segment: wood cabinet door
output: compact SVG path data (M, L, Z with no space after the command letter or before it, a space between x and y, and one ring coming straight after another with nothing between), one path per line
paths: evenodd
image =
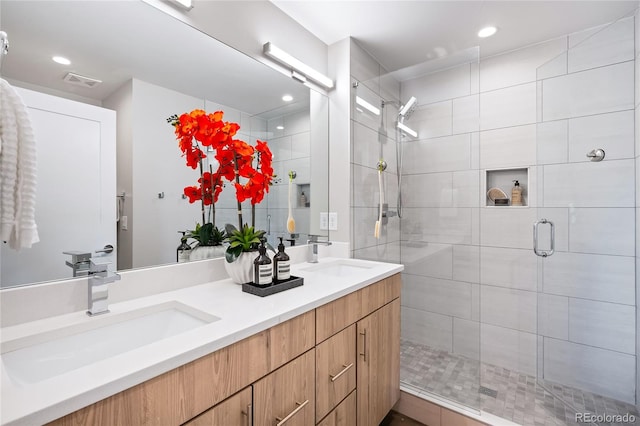
M357 370L357 398L358 426L378 426L398 400L400 395L399 383L400 361L400 299L395 300L369 315L357 323L357 349L358 353Z
M315 424L315 348L298 357L254 384L254 426L272 426L277 425L296 426L306 426Z
M244 426L252 426L252 392L251 385L240 392L222 402L195 418L185 424L185 426L227 426L231 425Z
M356 391L354 391L344 400L328 415L317 425L319 426L354 426L356 423Z
M316 347L316 421L320 421L324 417L346 397L356 386L356 325L352 324L351 326L328 339Z

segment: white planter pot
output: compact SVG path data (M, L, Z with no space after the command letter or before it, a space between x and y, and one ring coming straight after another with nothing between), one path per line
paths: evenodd
M234 262L230 263L225 260L225 269L233 281L238 284L248 283L253 281L253 271L254 261L258 255L258 251L253 251L249 252L243 252Z
M198 246L192 249L189 254L189 260L191 261L208 259L215 258L224 257L226 249L226 247L222 245L216 246Z

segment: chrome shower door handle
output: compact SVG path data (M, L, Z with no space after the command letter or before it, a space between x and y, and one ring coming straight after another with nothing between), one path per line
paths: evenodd
M533 247L534 253L538 256L542 257L546 257L550 256L554 253L555 247L555 228L554 223L544 218L535 222L533 226ZM543 250L539 250L538 245L538 229L541 224L550 224L550 249L547 251Z

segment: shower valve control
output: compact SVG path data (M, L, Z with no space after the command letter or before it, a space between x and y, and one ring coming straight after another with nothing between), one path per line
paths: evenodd
M385 225L389 222L388 221L389 217L393 217L398 215L396 211L390 211L388 205L388 203L383 203L382 206L382 224ZM380 205L378 204L377 208L379 209Z

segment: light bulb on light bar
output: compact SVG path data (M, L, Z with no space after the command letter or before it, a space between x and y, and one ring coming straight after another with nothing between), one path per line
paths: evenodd
M417 100L413 95L409 100L402 108L399 113L399 115L404 116L409 112L412 106L416 103Z
M417 138L418 134L417 132L400 122L398 122L397 125L397 127L406 133L414 137L415 138Z
M375 115L378 116L380 115L380 109L374 106L365 100L363 99L358 96L356 96L356 103Z
M263 50L264 54L283 64L287 65L292 68L292 71L296 71L302 74L308 78L320 84L328 89L334 88L334 82L328 77L317 71L308 65L297 59L286 52L285 52L270 42L264 43Z

